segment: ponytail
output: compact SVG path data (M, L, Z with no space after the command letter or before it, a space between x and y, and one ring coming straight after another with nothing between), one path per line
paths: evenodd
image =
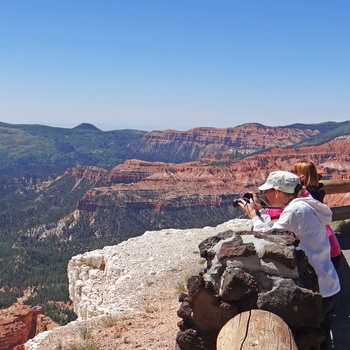
M307 187L300 185L302 184L297 184L294 190L294 195L296 196L300 195L298 196L303 196L304 192L305 194L306 188Z

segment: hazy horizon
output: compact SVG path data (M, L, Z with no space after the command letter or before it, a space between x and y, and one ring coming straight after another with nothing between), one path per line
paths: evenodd
M0 120L0 123L4 123L17 126L18 125L31 125L46 126L55 128L70 129L77 127L82 124L90 124L95 127L103 131L108 131L125 130L127 129L141 131L146 131L148 132L160 130L161 131L170 130L181 131L185 132L196 128L209 127L207 126L203 126L199 125L189 129L172 129L174 128L162 129L158 128L154 129L130 128L109 128L111 129L105 128L101 128L96 125L92 123L84 122L71 126L55 125L51 124L31 123L10 123ZM260 123L252 122L249 122L240 124L236 125L233 125L225 127L210 127L216 129L222 129L238 127L244 124L260 124L267 127L284 127L289 126L295 124L314 125L319 123L294 123L290 124L272 125ZM330 120L329 121L319 122L321 123L334 122ZM345 122L350 120L343 120L345 121L335 122L337 123Z

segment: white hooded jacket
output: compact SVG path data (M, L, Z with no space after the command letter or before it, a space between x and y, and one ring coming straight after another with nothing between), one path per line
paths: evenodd
M278 220L272 222L269 216L262 210L261 217L255 216L252 221L253 225L255 231L265 232L272 229L284 229L293 232L299 238L300 242L298 249L302 249L306 254L318 277L320 293L323 297L330 297L340 291L340 284L338 276L330 257L330 246L328 236L324 226L331 223L332 217L332 213L328 206L310 197L294 198L283 211Z

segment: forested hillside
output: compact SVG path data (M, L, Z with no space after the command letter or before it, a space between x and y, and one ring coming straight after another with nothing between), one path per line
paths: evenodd
M27 179L31 177L37 178L57 176L63 173L69 167L77 165L93 165L107 168L114 166L135 155L130 149L129 145L141 137L147 132L135 130L120 130L104 132L89 124L82 124L72 129L57 128L39 125L16 125L0 123L0 152L1 166L0 173L1 179L7 176Z

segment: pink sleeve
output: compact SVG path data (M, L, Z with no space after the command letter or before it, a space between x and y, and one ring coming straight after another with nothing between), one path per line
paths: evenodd
M281 208L264 208L265 212L270 216L272 220L277 219L279 218L281 213L282 213L283 209Z
M329 225L326 225L326 230L329 238L331 253L331 257L333 257L337 256L341 254L341 251L339 243L336 236L334 232Z

